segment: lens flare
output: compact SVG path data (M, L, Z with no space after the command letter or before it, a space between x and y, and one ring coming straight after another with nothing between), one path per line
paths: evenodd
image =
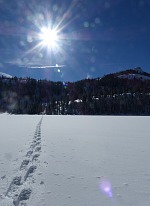
M75 40L77 35L72 29L72 25L71 24L75 19L79 18L78 15L72 15L72 11L78 6L78 1L72 1L66 8L62 9L58 9L58 5L54 5L49 2L46 9L46 3L41 7L39 6L37 12L35 8L33 12L28 16L28 21L31 23L27 34L28 50L22 54L23 65L28 66L32 66L33 69L38 67L34 67L38 62L39 66L44 64L47 68L54 68L48 65L54 65L56 61L61 65L68 59L70 59L70 51L72 51L72 47L70 45L72 40ZM25 47L26 44L21 40L20 44ZM62 74L62 70L58 68L57 72ZM23 61L26 57L27 61ZM43 69L43 66L39 67L39 68ZM32 65L29 64L32 62Z
M109 181L105 180L101 181L99 186L101 191L109 197L112 198L113 194L112 196L112 190L111 183Z
M57 31L54 29L52 29L44 27L42 29L41 27L41 32L40 37L42 41L42 43L44 46L51 47L55 46L56 43L58 39Z

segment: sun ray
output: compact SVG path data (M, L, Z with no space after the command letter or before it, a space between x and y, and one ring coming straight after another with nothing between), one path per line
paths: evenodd
M23 57L27 55L28 54L29 54L35 50L39 48L39 52L41 50L43 46L42 47L42 42L39 43L35 45L35 46L28 50L27 50L23 56Z
M70 6L67 10L68 11L64 12L63 16L60 21L60 22L57 23L56 28L58 31L62 31L62 29L64 29L69 23L70 22L71 23L74 18L71 18L71 20L68 20L70 21L65 24L64 23L64 21L66 21L68 17L69 17L71 12L73 8L77 6L76 3L78 2L74 1L73 1ZM65 25L62 26L63 23Z
M68 27L72 25L70 24L79 16L73 16L72 12L74 8L77 4L77 1L72 1L74 2L70 4L69 8L66 9L62 15L58 12L58 15L57 13L49 12L47 9L44 14L44 12L39 14L35 14L35 18L32 18L32 24L34 25L35 29L36 30L30 31L30 34L33 40L31 45L35 42L34 46L24 53L23 57L31 58L30 59L35 56L36 60L36 56L41 54L42 61L47 63L48 64L49 64L51 60L53 63L59 59L58 62L63 63L63 62L69 55L68 51L67 50L68 46L68 41L75 39L73 38L73 34L68 32L65 32L65 28L70 28ZM75 36L77 35L73 32ZM31 54L29 57L27 56L30 54Z

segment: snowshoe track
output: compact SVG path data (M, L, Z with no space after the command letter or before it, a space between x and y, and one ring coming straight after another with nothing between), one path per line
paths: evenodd
M32 192L32 185L34 181L34 173L38 167L38 164L41 151L41 126L43 117L42 117L36 127L36 128L32 142L29 146L29 148L26 153L24 158L19 168L16 173L16 175L12 180L5 194L5 198L10 198L12 199L12 203L11 206L14 206L27 205L26 201L29 199Z

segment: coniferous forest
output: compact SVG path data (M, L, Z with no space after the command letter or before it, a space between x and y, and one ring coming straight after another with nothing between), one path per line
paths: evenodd
M13 114L37 114L60 115L150 115L150 78L146 79L138 78L119 78L117 73L107 75L101 78L91 79L85 79L80 81L74 82L56 82L45 80L37 80L29 78L18 78L16 77L12 78L0 77L0 112L7 112ZM120 72L119 75L132 74L139 74L139 71L133 70L127 70L124 72ZM146 73L149 77L150 75Z

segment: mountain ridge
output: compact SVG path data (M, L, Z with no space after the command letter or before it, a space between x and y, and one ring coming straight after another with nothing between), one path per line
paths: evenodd
M102 78L92 79L85 79L80 81L74 82L55 82L47 80L39 80L28 78L24 79L15 77L10 79L5 78L0 78L0 83L1 87L0 94L0 112L6 112L16 114L34 114L63 115L132 115L150 115L150 79L145 77L143 82L143 76L148 78L150 74L146 73L146 75L143 70L139 69L133 69L131 70L121 71L121 73L116 73L107 75ZM123 78L117 77L121 75L130 75L134 77L134 78ZM135 78L138 75L141 75L140 78Z
M150 73L146 72L141 69L141 67L135 67L137 68L130 69L122 70L118 72L111 73L106 75L103 76L105 77L109 77L107 76L111 77L110 76L121 78L125 78L124 79L126 78L131 79L135 78L143 80L141 79L150 79Z
M150 80L150 73L146 72L140 67L135 67L135 68L120 70L122 71L111 73L109 73L101 77L93 78L87 78L88 79L99 79L108 78L106 77L111 78L109 77L124 79L135 79L146 80ZM3 73L5 72L0 72L0 77L7 78L15 78L9 74ZM19 79L26 79L28 78L35 79L37 78L33 78L29 76L30 77L16 77ZM75 82L84 81L86 78L84 79L83 79L75 81ZM63 81L59 81L47 80L48 81L59 82L63 82ZM64 81L65 82L71 82L69 81ZM41 79L39 80L43 80L45 79Z
M2 72L0 72L0 77L2 77L6 78L4 77L9 78L14 78L12 76L6 73Z

